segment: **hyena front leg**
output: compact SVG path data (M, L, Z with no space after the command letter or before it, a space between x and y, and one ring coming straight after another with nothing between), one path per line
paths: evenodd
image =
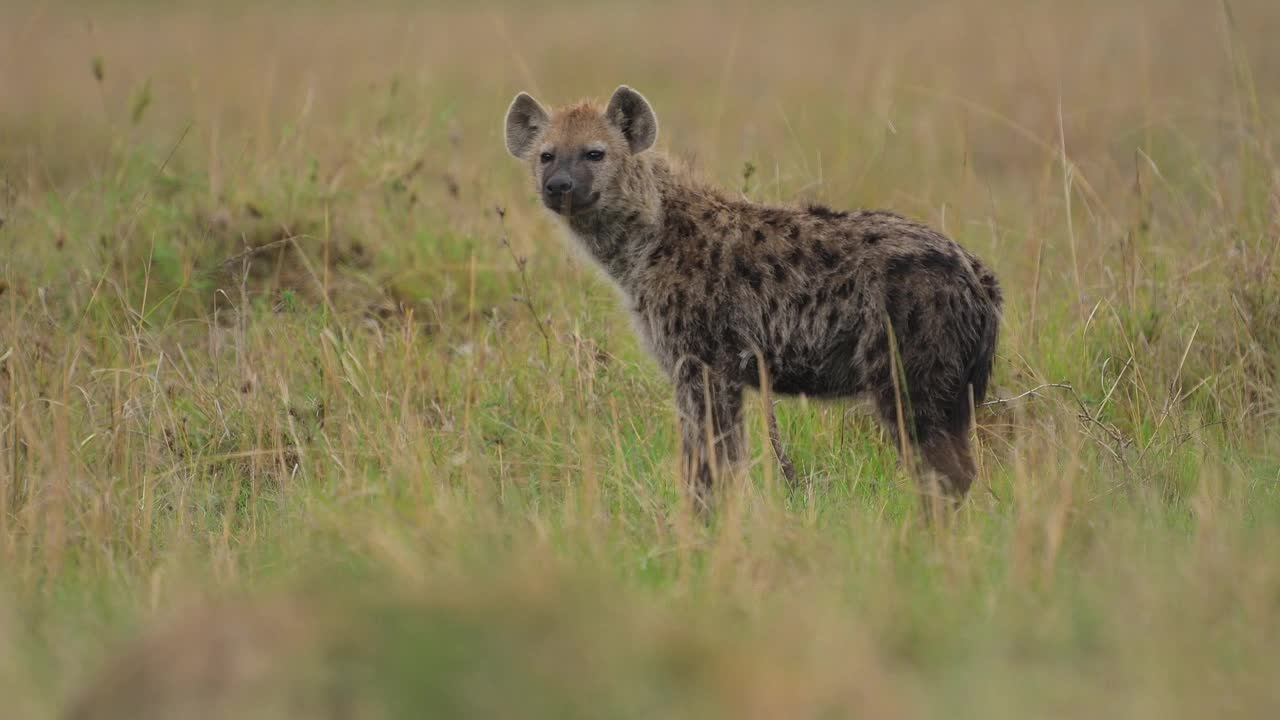
M692 491L696 508L703 514L711 508L713 491L717 480L730 477L740 469L744 436L742 417L742 385L723 380L704 366L695 366L681 373L676 382L676 402L680 418L682 449L682 475Z
M776 417L776 409L772 401L769 401L765 410L767 414L769 438L785 479L789 487L796 487L797 481L795 466L786 453L781 438Z

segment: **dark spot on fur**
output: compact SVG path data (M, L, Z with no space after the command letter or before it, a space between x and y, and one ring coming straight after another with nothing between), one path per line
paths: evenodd
M912 336L918 335L921 325L921 313L918 305L912 304L906 315L905 324L904 322L906 332Z
M726 323L721 327L720 340L722 348L731 348L735 346L735 336L730 326Z
M691 239L697 236L698 232L695 224L687 218L683 218L681 223L675 226L676 236L683 239Z
M696 226L690 217L685 212L679 212L669 209L666 214L665 222L670 234L669 236L681 239L687 239L692 238L698 235Z
M739 276L750 284L753 289L760 290L762 285L763 279L762 273L756 268L751 266L741 255L734 258L734 270Z
M786 258L788 263L793 266L798 266L802 264L805 258L805 249L799 246L794 246L787 254Z
M798 224L793 223L788 227L786 235L789 240L794 241L798 240L801 230Z
M721 247L717 244L712 245L710 261L711 267L716 268L721 264L722 254Z
M889 341L887 332L880 331L872 338L868 345L868 356L871 358L883 358L888 355L889 349Z
M690 358L678 365L678 378L681 383L687 385L692 383L701 379L701 367L699 363Z
M895 281L908 272L914 267L914 256L908 256L900 255L889 258L885 266L887 279L891 282Z
M689 337L705 338L709 336L709 326L707 314L705 310L701 311L695 309L688 315L688 329Z
M852 297L857 287L855 277L848 277L835 289L834 293L837 298L846 299Z
M885 238L885 235L876 231L872 231L863 236L863 242L868 245L874 245Z
M806 293L800 296L798 305L797 306L797 313L804 314L807 310L814 300L814 295Z
M900 317L899 313L899 309L902 305L901 288L895 285L891 285L888 290L885 301L885 313L892 319Z
M815 241L814 246L814 250L815 256L822 266L829 268L835 267L839 260L839 256L820 241Z
M841 219L848 216L847 212L834 210L826 206L819 204L812 204L807 209L809 214L822 219L827 220Z
M958 260L954 255L935 249L930 249L919 255L918 260L919 264L922 269L936 271L943 274L948 274L955 273L959 268L959 264Z
M766 238L765 234L759 229L754 230L754 239L756 243L761 243L765 242Z
M766 259L767 264L771 267L773 278L775 282L780 284L786 279L786 265L775 255L769 255Z
M706 261L701 253L691 250L685 253L683 260L684 267L697 271L702 270L705 266Z

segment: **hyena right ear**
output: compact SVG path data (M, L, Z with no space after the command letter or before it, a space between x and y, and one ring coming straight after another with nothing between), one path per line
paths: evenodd
M648 102L641 94L628 86L622 85L616 89L605 111L606 119L620 129L627 140L633 153L639 153L651 147L657 138L658 128L655 114Z
M508 151L517 158L527 157L538 134L549 122L549 115L535 99L526 93L520 92L514 99L508 109L505 120L505 140Z

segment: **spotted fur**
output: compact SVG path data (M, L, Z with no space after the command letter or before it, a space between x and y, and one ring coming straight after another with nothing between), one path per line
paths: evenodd
M868 396L895 441L900 425L952 498L963 498L976 474L968 440L972 405L983 401L996 347L1002 300L997 278L973 254L926 225L883 210L840 211L819 205L783 207L753 203L690 178L659 153L648 151L657 135L657 121L644 97L623 85L605 109L587 102L548 112L527 95L519 95L507 117L508 149L529 163L538 192L582 248L617 286L629 307L637 334L674 384L680 419L685 472L701 502L709 502L714 477L739 466L743 447L743 389L760 387L762 368L775 394L826 397ZM788 477L794 476L770 414L771 440ZM559 193L548 190L557 177Z

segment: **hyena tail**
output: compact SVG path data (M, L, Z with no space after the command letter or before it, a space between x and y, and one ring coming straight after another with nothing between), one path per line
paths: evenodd
M985 315L983 333L976 353L968 374L967 383L972 389L972 401L975 406L983 402L985 398L987 387L993 367L996 348L998 343L1000 314L996 311ZM966 421L969 413L969 397L964 397Z
M975 256L966 252L975 274L984 293L997 312L1001 311L1003 303L1003 295L997 279L992 271L988 268Z
M982 326L976 350L967 373L964 389L951 412L951 431L958 433L966 433L971 419L972 410L984 401L993 367L996 349L998 344L1002 302L1002 294L996 278L989 270L979 265L977 269L979 281L989 301L982 314Z
M1003 295L998 282L994 274L983 266L979 266L979 281L985 293L997 312L1001 311L1003 304Z

